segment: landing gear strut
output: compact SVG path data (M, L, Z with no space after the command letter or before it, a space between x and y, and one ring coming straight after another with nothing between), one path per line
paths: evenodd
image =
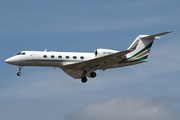
M20 72L23 67L24 66L19 66L18 72L19 71L17 74L17 76L20 76L21 74L21 72Z

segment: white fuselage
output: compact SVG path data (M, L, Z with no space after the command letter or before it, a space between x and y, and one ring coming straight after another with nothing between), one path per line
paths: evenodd
M108 54L102 54L98 56L97 57L94 53L72 52L58 52L36 51L22 51L22 52L17 55L16 55L5 60L5 62L13 65L22 66L36 66L53 67L57 67L61 68L65 65L81 62L89 60L106 55ZM144 62L148 62L146 61L139 61L141 62L125 63L118 64L120 63L118 63L106 69L121 67L126 66L127 66ZM114 53L118 51L110 51Z
M43 51L45 52L39 51L24 51L20 53L19 54L12 57L4 61L10 64L21 66L43 66L56 67L60 67L60 68L64 65L80 62L95 58L95 54L93 53L87 53L69 52L49 52Z

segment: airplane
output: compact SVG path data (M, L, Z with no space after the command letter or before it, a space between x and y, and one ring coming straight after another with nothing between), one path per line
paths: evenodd
M60 68L69 75L75 79L81 79L82 83L86 83L87 81L87 77L91 78L95 78L96 76L96 70L103 70L115 68L128 66L146 62L148 61L148 56L152 45L155 39L160 39L160 37L159 36L173 32L174 31L166 31L168 32L164 32L152 35L139 35L133 42L129 47L128 49L123 51L119 51L107 49L97 49L92 53L69 52L58 52L43 50L45 51L23 51L14 56L9 58L5 60L6 63L19 66L18 72L17 75L20 76L21 74L21 69L25 66L35 66L56 67Z

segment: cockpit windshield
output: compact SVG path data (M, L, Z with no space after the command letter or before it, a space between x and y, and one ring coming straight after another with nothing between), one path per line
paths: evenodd
M20 52L22 53L18 53L17 55L25 55L25 52Z
M21 55L25 55L25 52L22 52Z

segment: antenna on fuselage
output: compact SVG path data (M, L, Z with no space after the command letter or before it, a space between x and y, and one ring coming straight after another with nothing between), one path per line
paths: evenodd
M47 49L45 49L44 51L45 53Z

